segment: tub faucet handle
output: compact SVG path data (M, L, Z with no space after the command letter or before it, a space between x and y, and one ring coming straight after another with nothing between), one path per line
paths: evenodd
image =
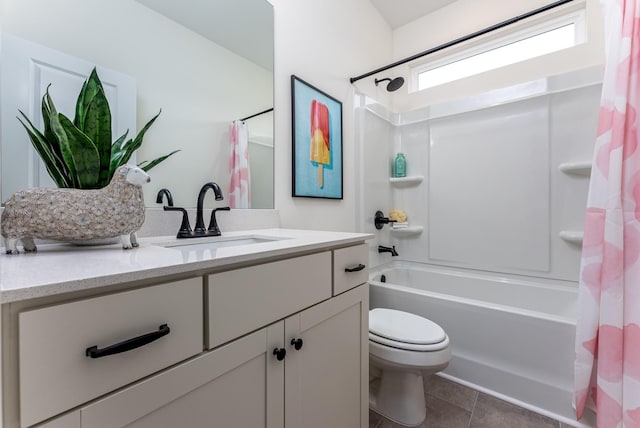
M387 224L392 223L397 221L395 220L391 220L387 217L384 216L383 212L378 210L375 214L374 219L375 228L379 230L382 229L384 224Z

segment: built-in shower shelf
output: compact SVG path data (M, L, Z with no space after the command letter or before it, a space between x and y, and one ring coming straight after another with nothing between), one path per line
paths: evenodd
M559 237L565 241L569 243L576 244L582 244L583 240L584 233L581 231L562 231L559 233Z
M569 163L563 163L559 165L559 170L566 174L589 176L591 172L592 166L591 162L571 162Z
M421 234L423 231L423 226L408 226L410 227L400 228L395 228L391 227L390 229L392 234L395 236L400 237L404 237L415 236Z
M411 175L413 176L399 177L392 177L389 179L390 183L398 185L416 185L420 183L424 180L424 176L420 175Z

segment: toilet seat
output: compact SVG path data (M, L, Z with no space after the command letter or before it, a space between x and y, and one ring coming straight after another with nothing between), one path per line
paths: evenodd
M403 342L397 341L379 336L369 332L369 340L378 344L391 347L398 349L422 352L429 352L438 351L443 349L449 346L449 338L445 335L444 340L438 343L423 345L414 344Z
M428 319L410 313L384 308L377 308L369 311L369 339L379 344L401 349L425 352L442 350L449 345L449 338L441 327Z

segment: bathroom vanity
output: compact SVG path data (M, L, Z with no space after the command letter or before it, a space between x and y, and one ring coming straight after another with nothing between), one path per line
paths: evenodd
M1 255L3 422L5 427L81 428L112 427L312 427L368 427L368 248L364 241L372 235L361 234L272 229L229 233L220 239L177 240L157 238L142 239L140 248L124 251L116 245L93 248L76 248L60 245L42 248L37 254Z

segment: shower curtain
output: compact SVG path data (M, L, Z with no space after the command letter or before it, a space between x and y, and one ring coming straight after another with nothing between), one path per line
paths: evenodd
M249 163L248 140L248 127L243 121L237 120L230 125L230 144L231 148L230 163L230 179L229 206L232 208L250 208L250 178Z
M638 117L640 53L640 0L601 0L605 24L605 70L593 166L586 214L580 276L579 316L576 334L575 395L576 416L580 419L586 406L595 408L599 428L622 427L627 428L640 427L640 151L638 147Z

